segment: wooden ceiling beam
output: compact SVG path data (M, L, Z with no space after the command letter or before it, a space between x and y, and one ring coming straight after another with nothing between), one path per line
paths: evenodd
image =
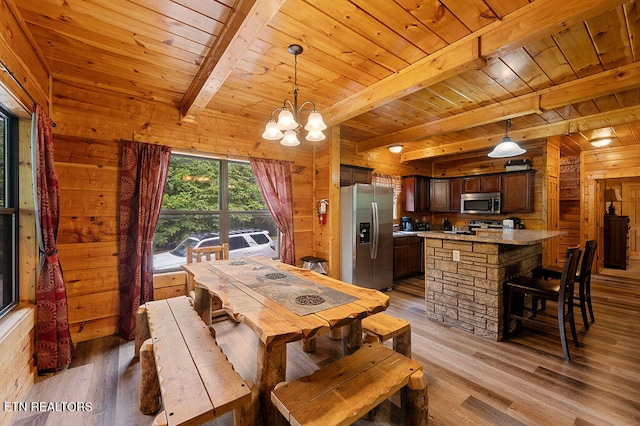
M423 139L450 132L463 130L508 119L548 110L591 99L608 95L622 91L640 87L640 63L633 63L615 69L606 71L536 92L448 117L366 140L357 144L357 151L361 152L398 143Z
M609 126L614 126L631 122L640 121L640 105L621 109L558 122L509 132L510 139L517 142L521 142L554 136L587 131ZM493 148L505 135L501 133L485 137L466 140L441 146L418 149L401 154L401 162L458 154L471 150L477 151L486 148Z
M470 69L483 67L486 63L479 55L479 41L476 37L464 42L450 45L432 54L386 78L332 105L327 112L322 112L327 126L335 125L378 107L459 74Z
M429 122L357 143L356 147L357 153L397 143L425 139L429 137L492 123L533 113L541 113L539 102L539 96L527 95L461 113L440 120Z
M502 19L438 51L386 78L338 102L322 113L328 126L335 125L364 113L393 100L399 99L409 94L442 81L472 68L481 67L486 59L558 32L576 23L580 22L623 4L629 0L567 0L560 9L556 0L537 0Z
M225 29L215 46L211 48L185 95L179 107L182 121L193 122L198 114L204 109L228 77L258 34L277 13L286 0L240 0Z

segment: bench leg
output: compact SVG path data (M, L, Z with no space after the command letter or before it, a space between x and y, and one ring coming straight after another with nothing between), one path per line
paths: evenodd
M314 337L312 338L304 339L303 342L303 351L306 352L315 352L316 348L316 338Z
M137 309L136 316L135 346L134 353L134 357L139 357L141 344L150 338L150 332L147 317L146 305L142 305Z
M247 381L247 384L251 390L251 400L246 404L241 407L233 410L234 426L253 426L258 424L258 415L257 408L259 395L257 386L253 382Z
M410 330L398 335L393 338L393 348L396 352L400 353L409 358L412 358L411 339L411 332Z
M335 328L330 330L329 335L331 340L341 340L342 338L342 327L338 327L340 328Z
M402 390L401 400L402 410L402 424L408 426L420 426L428 424L428 394L427 392L428 382L422 370L418 370L410 377L409 382Z
M151 339L147 339L141 346L140 351L140 365L141 373L139 403L140 411L144 414L154 414L161 408L161 400L160 387L158 379L155 358L152 341Z
M167 426L168 422L166 417L166 413L164 410L158 414L154 419L152 426Z

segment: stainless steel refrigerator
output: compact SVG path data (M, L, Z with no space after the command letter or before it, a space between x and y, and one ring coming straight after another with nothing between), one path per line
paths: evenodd
M341 280L350 283L363 287L377 289L391 289L393 280L393 197L392 188L365 184L341 187L340 211Z

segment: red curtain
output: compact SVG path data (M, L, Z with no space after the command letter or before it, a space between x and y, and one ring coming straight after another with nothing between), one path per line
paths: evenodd
M127 141L123 141L123 147L121 167L120 210L119 290L120 297L119 334L128 341L135 337L135 324L136 312L139 306L153 299L153 287L152 242L160 210L170 162L171 147Z
M57 238L59 219L59 185L54 163L52 132L52 120L40 105L36 105L35 120L36 132L35 160L36 210L38 225L38 232L40 248L40 271L36 291L37 315L36 334L36 360L38 371L54 371L66 366L70 363L75 354L69 328L68 311L66 291L62 270L58 255Z
M274 160L255 158L249 158L253 173L259 185L262 195L266 202L269 211L276 225L281 233L281 238L280 257L283 262L295 266L296 262L294 240L294 231L293 210L291 176L291 166L289 162Z

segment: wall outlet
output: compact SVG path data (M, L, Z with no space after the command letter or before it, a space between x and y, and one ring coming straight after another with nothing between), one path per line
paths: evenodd
M460 250L453 250L453 261L460 261Z

